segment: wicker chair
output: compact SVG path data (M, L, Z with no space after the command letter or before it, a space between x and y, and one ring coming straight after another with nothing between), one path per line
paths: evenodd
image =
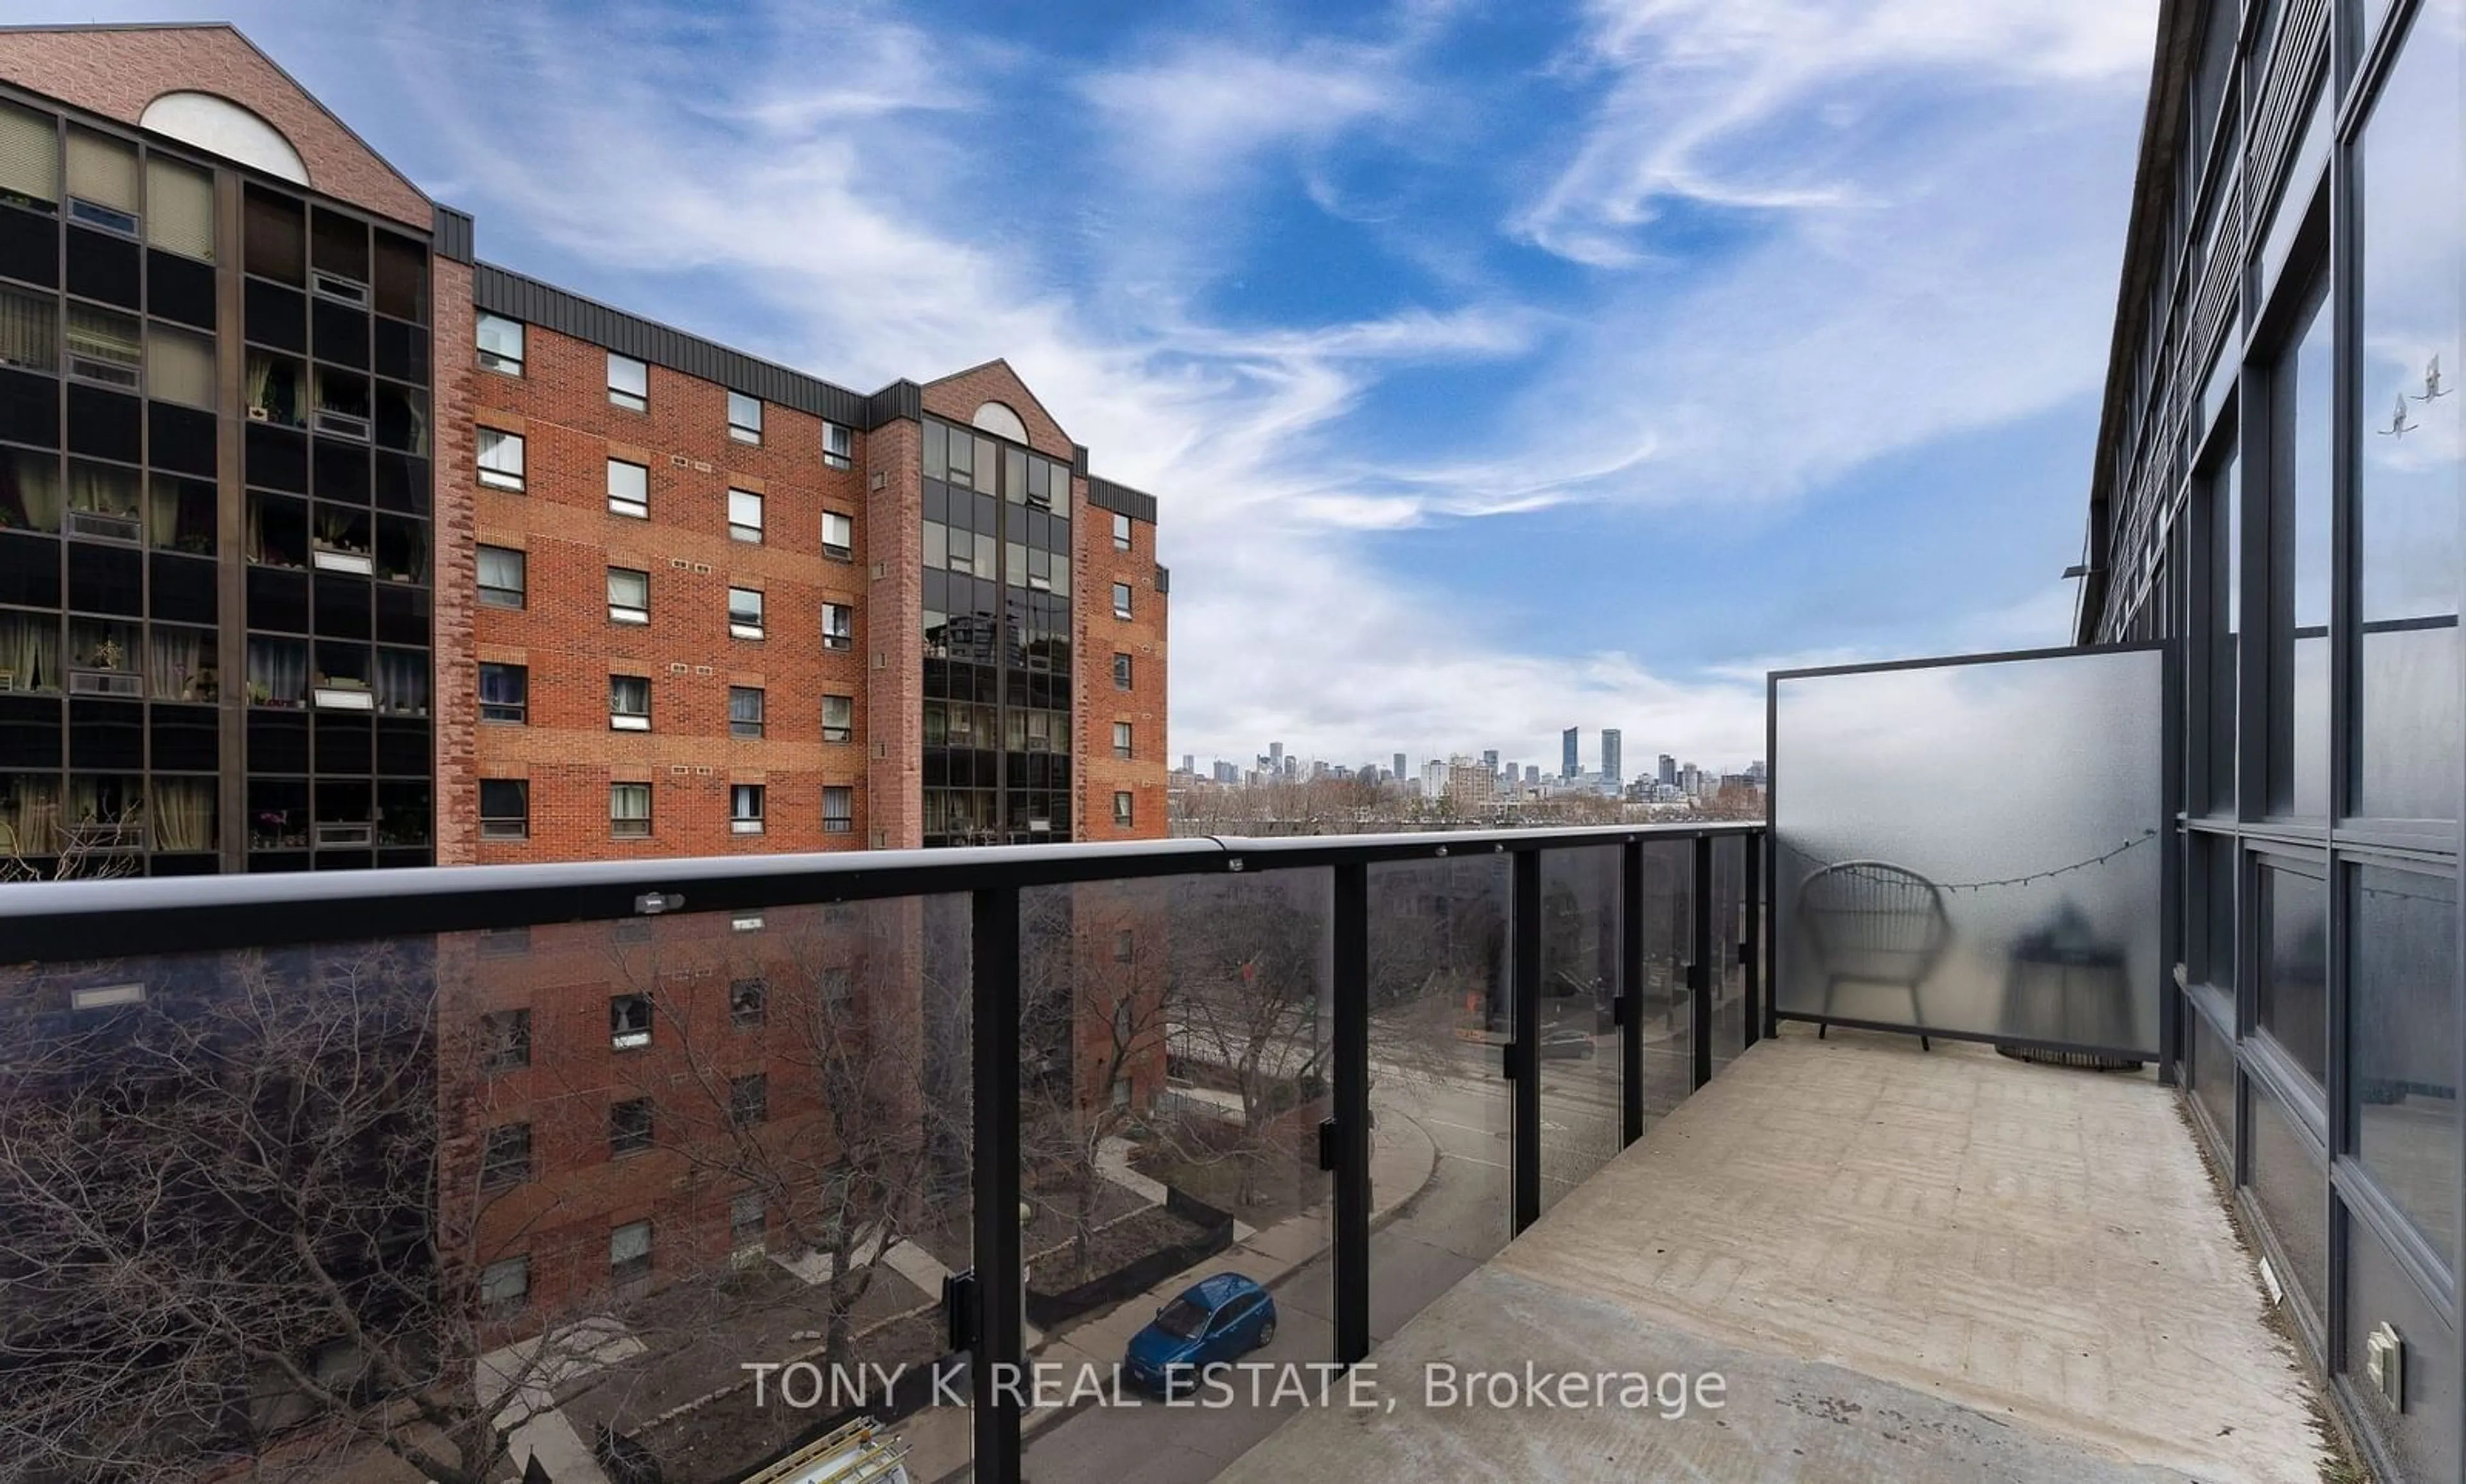
M1838 985L1844 982L1904 986L1910 996L1912 1023L1920 1029L1922 1048L1931 1049L1917 987L1933 973L1951 933L1941 891L1934 883L1904 867L1880 861L1852 861L1827 866L1808 875L1798 892L1797 918L1827 974L1822 1015L1829 1021Z

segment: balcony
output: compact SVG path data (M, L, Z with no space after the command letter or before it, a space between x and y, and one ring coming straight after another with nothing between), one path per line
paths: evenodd
M2315 1478L2312 1402L2169 1091L2157 1076L2023 1064L1976 1043L2065 1046L1912 1018L1895 1037L1891 993L1815 1014L1790 977L1803 936L1770 920L1765 825L1710 823L1536 832L1246 840L27 886L0 893L11 1058L0 1071L0 1139L10 1189L1 1452L44 1468L81 1449L299 1478L510 1479L533 1459L554 1480L725 1481L858 1447L926 1480L1559 1477L1613 1460L1616 1477ZM1266 1288L1274 1327L1248 1324L1237 1404L1165 1406L1116 1372L1148 1319L1199 1278L1230 1271ZM1651 1375L1644 1405L1425 1406L1425 1365L1513 1372ZM1665 1375L1721 1382L1673 1411ZM130 1406L151 1419L140 1437L110 1427ZM1339 1405L1364 1384L1393 1412Z

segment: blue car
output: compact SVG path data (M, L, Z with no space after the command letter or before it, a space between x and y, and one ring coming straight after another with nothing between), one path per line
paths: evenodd
M1208 1277L1190 1288L1162 1309L1130 1342L1125 1357L1125 1374L1132 1383L1167 1394L1194 1384L1203 1367L1235 1360L1272 1341L1278 1321L1272 1295L1252 1280L1230 1270Z

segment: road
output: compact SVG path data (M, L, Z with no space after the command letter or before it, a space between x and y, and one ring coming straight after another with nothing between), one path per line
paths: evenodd
M1410 1117L1430 1135L1439 1151L1433 1177L1410 1203L1371 1236L1371 1326L1374 1342L1383 1340L1508 1242L1512 1214L1509 1084L1498 1076L1496 1047L1461 1043L1415 1067L1374 1060L1374 1108L1382 1118ZM1029 1440L1025 1475L1034 1484L1202 1484L1306 1404L1292 1398L1253 1407L1246 1398L1226 1408L1088 1405ZM1619 1131L1616 1041L1603 1036L1590 1058L1553 1059L1543 1065L1544 1202L1549 1204L1617 1152ZM1332 1259L1324 1254L1275 1285L1280 1322L1275 1341L1249 1359L1302 1366L1329 1360L1334 1345ZM1684 1087L1684 1054L1656 1046L1648 1059L1650 1084ZM1380 1378L1381 1391L1409 1405L1417 1396L1418 1379Z

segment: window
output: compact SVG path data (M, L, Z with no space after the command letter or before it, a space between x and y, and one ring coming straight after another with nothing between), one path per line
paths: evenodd
M731 587L728 595L729 633L736 639L760 640L765 637L764 615L764 594L758 590Z
M1111 540L1113 549L1120 551L1130 551L1132 548L1132 527L1131 518L1126 514L1114 513L1110 516L1111 528Z
M2374 866L2354 868L2347 879L2350 930L2343 934L2350 981L2348 1096L2357 1152L2376 1181L2415 1224L2454 1271L2459 1259L2458 1192L2454 1177L2462 1136L2457 1091L2446 1053L2454 1046L2459 1009L2454 986L2458 943L2455 884L2447 878Z
M731 1243L739 1250L760 1248L766 1240L767 1213L764 1197L757 1190L738 1194L731 1202Z
M530 952L530 933L527 926L483 930L479 933L477 946L480 956L494 958L525 956Z
M1132 724L1119 721L1112 723L1112 750L1114 757L1127 759L1132 757Z
M756 544L763 542L763 495L732 488L728 491L729 534L736 540Z
M527 1122L495 1127L486 1131L482 1168L481 1182L482 1190L495 1190L528 1181L532 1176L532 1125Z
M477 318L477 344L479 364L485 369L518 376L524 373L525 352L525 326L519 322L482 311Z
M527 725L527 667L523 665L482 663L479 667L480 714L482 721Z
M824 649L844 651L852 648L852 605L825 602L822 606L822 641Z
M1135 943L1133 929L1120 929L1115 932L1112 950L1113 960L1118 963L1129 963L1133 959ZM1126 1001L1124 1007L1129 1007Z
M647 677L611 675L610 680L610 726L612 730L646 731L651 730L651 698L650 682Z
M1132 657L1126 653L1117 653L1112 656L1112 669L1113 683L1116 689L1126 691L1132 688Z
M2258 870L2256 942L2260 957L2254 1020L2313 1079L2325 1082L2326 1049L2326 884L2311 874L2271 865Z
M763 419L763 403L756 397L731 391L728 394L729 436L734 440L758 445L762 440Z
M1126 791L1118 791L1113 794L1113 820L1116 827L1130 827L1133 821L1133 811L1132 795Z
M610 1111L610 1151L612 1156L634 1153L652 1147L654 1140L653 1102L648 1096L613 1102Z
M483 1308L490 1315L501 1317L519 1311L527 1304L528 1289L528 1259L526 1254L489 1263L482 1272L479 1297Z
M607 461L607 492L608 507L612 512L635 518L648 519L648 471L647 466L612 459Z
M69 216L78 221L133 236L138 229L139 191L136 148L129 143L72 125L68 135L67 165Z
M646 363L610 351L607 356L608 399L613 405L634 411L646 411L648 383Z
M523 436L492 428L477 428L477 459L479 483L486 486L514 491L525 489L525 440Z
M527 1008L485 1014L482 1020L480 1038L483 1068L491 1073L526 1068L530 1065L530 1013Z
M731 686L729 692L729 724L731 735L739 738L759 739L764 735L764 716L765 693L760 687Z
M823 829L826 834L848 833L853 829L853 789L846 787L824 787L823 792Z
M641 993L629 993L612 997L609 1001L612 1049L635 1049L650 1044L652 1008L649 997ZM646 1099L641 1107L645 1125L648 1121L648 1105Z
M853 722L853 697L843 695L825 695L822 699L822 727L823 740L828 743L846 743L852 739Z
M1116 618L1127 619L1132 618L1132 590L1129 584L1117 582L1111 585L1112 610Z
M143 359L140 323L133 317L73 302L68 304L66 340L67 369L72 375L129 390L139 387Z
M620 838L647 838L651 833L651 784L644 782L611 784L610 814L613 837Z
M527 783L521 779L482 779L480 785L481 838L484 839L519 840L527 839Z
M844 560L851 558L853 534L852 518L845 514L833 511L825 511L822 516L822 544L825 554L838 559Z
M210 262L213 260L213 188L211 173L188 166L160 153L149 153L146 164L147 189L146 234L148 244Z
M759 834L764 832L765 786L757 784L735 784L730 786L730 829L735 834Z
M649 1221L640 1221L613 1228L610 1245L610 1271L612 1285L622 1288L647 1281L652 1271L652 1229Z
M642 571L611 567L607 572L609 614L612 621L635 624L648 624L648 573Z
M733 1125L740 1128L755 1126L768 1121L767 1074L755 1073L730 1079L730 1120Z
M824 463L828 468L843 470L852 467L853 437L851 429L826 420L822 426L822 447Z
M526 554L523 551L482 545L478 548L479 600L483 605L521 609L526 603Z
M762 1025L766 1020L767 983L761 978L735 979L730 985L729 998L730 1023L733 1028L744 1029Z

